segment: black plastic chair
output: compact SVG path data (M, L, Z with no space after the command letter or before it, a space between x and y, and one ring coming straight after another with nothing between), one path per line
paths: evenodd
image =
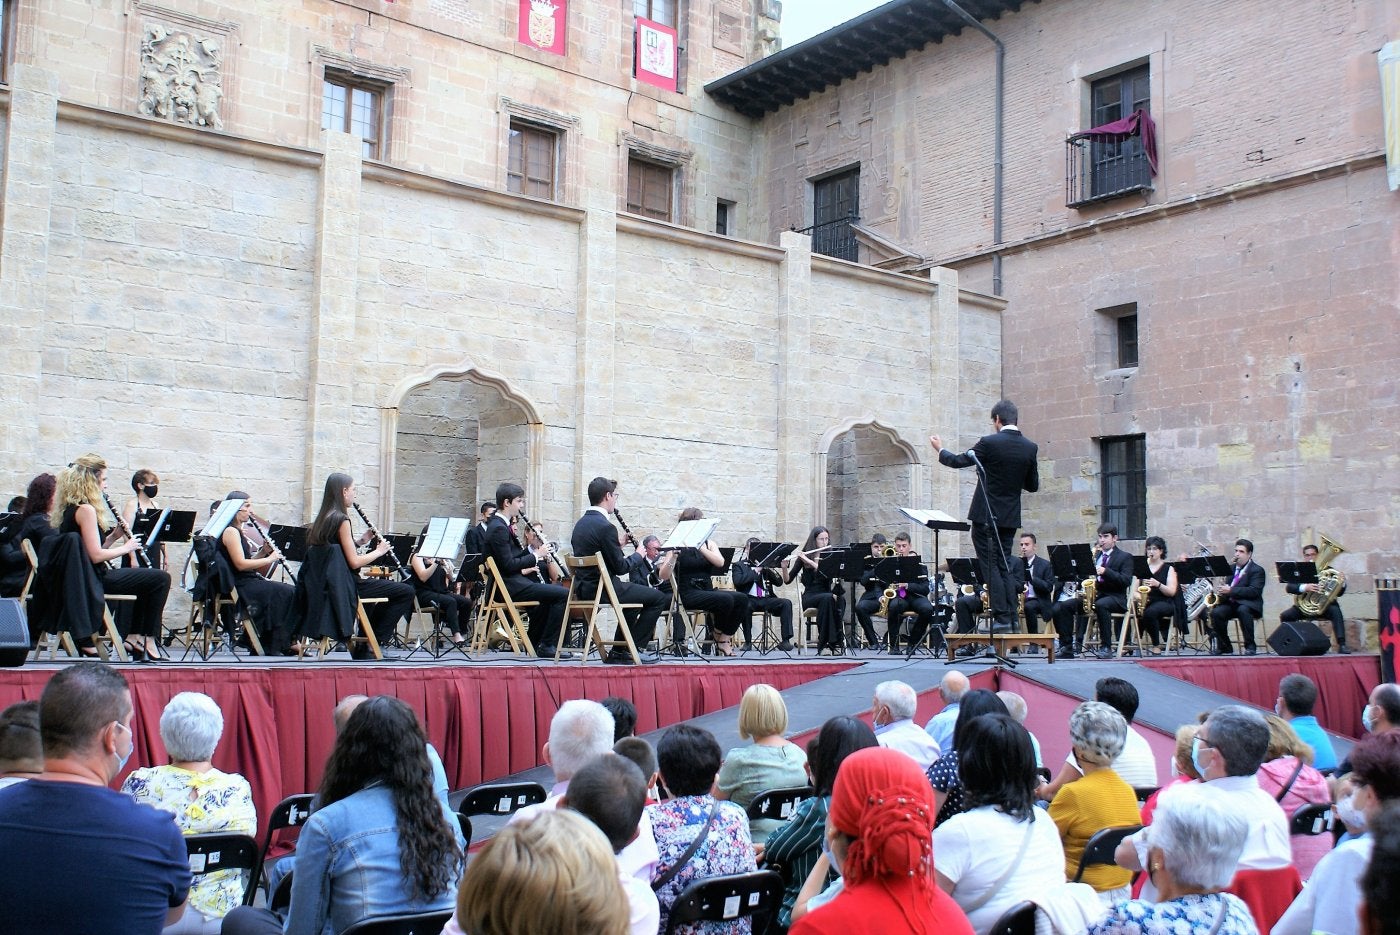
M766 819L789 820L798 804L815 795L815 789L810 786L769 790L761 793L750 802L747 809L747 815L750 820Z
M1133 790L1139 805L1144 805L1152 795L1159 791L1160 787L1144 787L1134 786Z
M221 832L185 836L190 870L193 875L199 876L220 871L245 871L254 872L258 864L258 846L254 838L248 834Z
M711 877L694 881L677 897L669 912L666 935L673 935L678 926L687 923L705 921L724 922L751 915L753 935L766 935L775 919L782 900L783 886L781 877L773 871L764 870L747 873Z
M1311 836L1320 835L1331 831L1333 820L1332 808L1330 804L1309 804L1301 807L1294 812L1290 820L1290 835L1304 835Z
M363 920L345 929L342 935L439 935L452 915L452 910L385 916Z
M244 905L252 905L257 889L261 884L266 873L269 853L275 833L291 829L299 829L310 816L312 803L314 796L311 792L288 796L276 805L268 819L264 840L246 890L244 900Z
M484 815L501 816L509 815L527 806L544 802L548 795L542 784L531 782L515 782L511 783L489 783L476 786L459 793L453 793L448 797L451 805L454 801L468 849L472 839L472 828L471 817Z
M1085 870L1089 867L1097 865L1115 865L1114 852L1123 839L1139 831L1143 827L1141 824L1106 828L1095 833L1086 844L1075 875L1071 882L1080 882Z
M1037 905L1029 901L1024 901L1014 905L1005 911L989 929L986 935L1034 935L1035 929Z

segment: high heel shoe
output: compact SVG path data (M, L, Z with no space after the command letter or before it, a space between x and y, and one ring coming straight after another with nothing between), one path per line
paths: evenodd
M732 641L716 641L715 646L715 654L735 658L736 654L732 647Z
M128 642L124 642L123 646L131 661L136 662L142 662L146 660L147 656L145 649L134 646Z

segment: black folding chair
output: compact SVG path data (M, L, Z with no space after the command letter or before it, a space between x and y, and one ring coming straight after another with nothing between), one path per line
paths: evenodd
M1139 805L1144 805L1152 795L1159 791L1160 787L1144 787L1134 786L1133 790Z
M1290 835L1304 835L1311 836L1320 835L1331 831L1333 820L1332 808L1330 804L1309 804L1301 807L1294 812L1290 820Z
M987 935L1034 935L1036 918L1037 905L1029 901L1024 901L1014 905L1004 912L998 920L988 930Z
M455 804L467 846L470 847L472 836L471 816L504 816L509 815L527 806L544 802L548 794L543 786L533 782L516 782L512 783L489 783L476 786L449 796L449 804Z
M770 790L761 793L751 801L747 809L749 820L767 819L788 820L799 803L815 795L815 789L810 786L804 786Z
M782 900L783 886L781 878L776 872L764 870L747 873L718 876L694 881L677 897L669 912L666 935L672 935L681 924L704 921L723 922L747 916L752 917L752 935L766 935L775 919Z
M452 915L452 910L384 916L361 921L344 930L343 935L439 935Z
M220 871L243 871L254 872L258 864L258 846L254 838L248 834L221 832L185 836L190 872L197 877Z
M299 829L310 816L313 797L312 792L288 796L276 805L268 818L264 840L246 890L244 900L244 905L252 905L257 890L262 883L267 871L268 857L275 833L292 829Z
M1085 870L1089 867L1097 865L1115 865L1114 852L1123 839L1141 830L1142 824L1107 828L1098 831L1089 839L1081 856L1078 868L1072 882L1080 882Z

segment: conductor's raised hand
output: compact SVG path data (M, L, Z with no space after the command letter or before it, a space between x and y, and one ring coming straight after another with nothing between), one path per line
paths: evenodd
M939 435L934 434L929 436L929 441L933 449L937 452L941 452L943 445L943 441Z

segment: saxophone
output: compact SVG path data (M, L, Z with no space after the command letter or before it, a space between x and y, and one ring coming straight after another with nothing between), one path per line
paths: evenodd
M1081 580L1081 597L1083 612L1086 616L1093 617L1095 613L1096 587L1097 580L1096 576ZM1100 549L1094 548L1093 555L1095 564L1097 564Z
M1318 591L1314 592L1307 592L1296 595L1295 604L1299 611L1310 617L1321 617L1331 603L1336 600L1345 584L1345 577L1342 572L1329 566L1334 558L1345 551L1344 547L1324 535L1320 535L1321 549L1317 562Z

